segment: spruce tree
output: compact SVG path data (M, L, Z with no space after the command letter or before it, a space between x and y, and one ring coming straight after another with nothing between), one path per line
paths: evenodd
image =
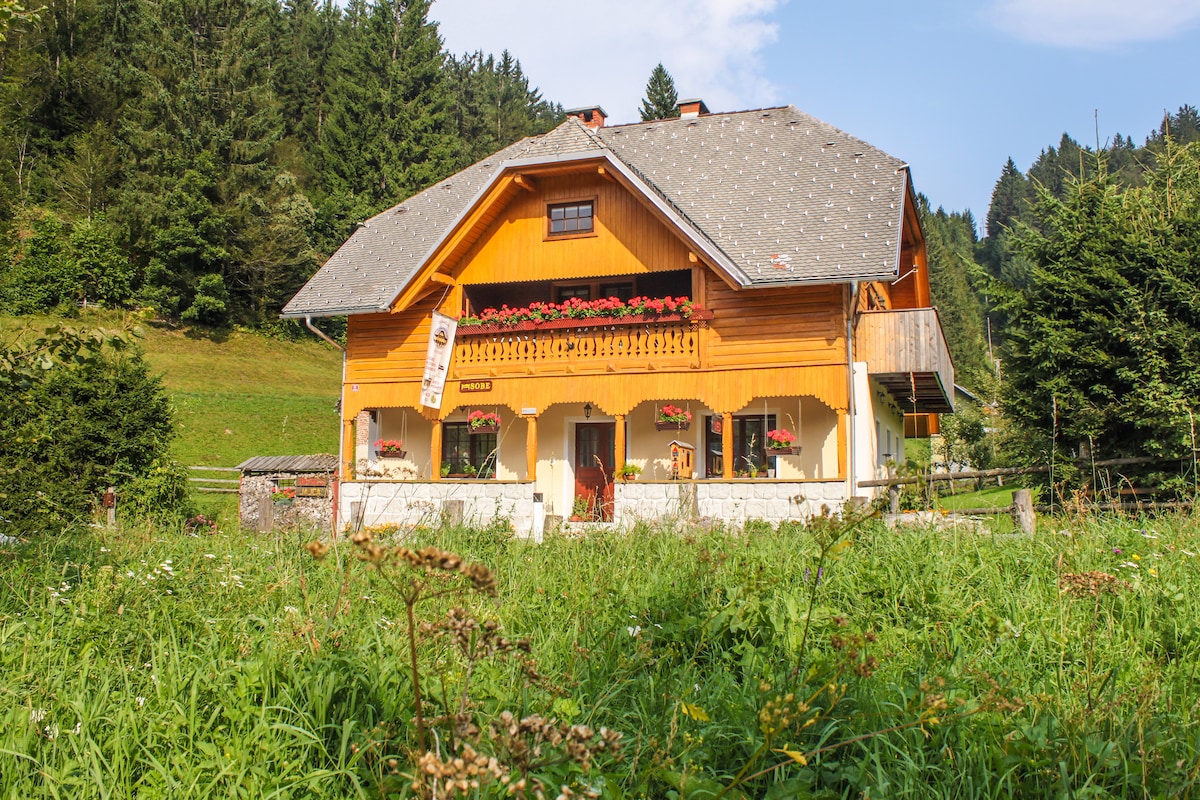
M643 100L640 112L642 121L676 118L680 116L678 105L678 95L672 77L660 61L652 71L646 87L646 95Z

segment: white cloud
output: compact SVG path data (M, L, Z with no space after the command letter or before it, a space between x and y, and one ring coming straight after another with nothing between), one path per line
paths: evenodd
M1098 49L1118 44L1171 38L1200 22L1200 0L996 0L985 12L986 16L1002 28L1028 41L1056 46Z
M635 122L650 71L660 60L673 77L681 98L701 97L714 112L759 107L779 102L777 87L766 77L760 52L778 39L778 25L770 17L788 0L606 0L602 2L577 2L573 0L436 0L429 17L439 22L446 49L456 54L478 50L499 54L505 47L521 62L524 72L546 97L567 107L600 104L615 122Z

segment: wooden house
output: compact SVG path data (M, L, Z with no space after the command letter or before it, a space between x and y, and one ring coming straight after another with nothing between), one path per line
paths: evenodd
M902 461L905 431L936 432L938 413L953 410L953 368L930 292L924 241L908 164L790 106L721 114L691 100L679 119L607 127L601 107L576 110L555 130L508 147L365 222L285 307L285 317L348 316L342 402L341 521L415 521L453 505L472 519L507 516L518 530L539 532L543 514L618 522L684 512L725 519L799 519L863 495L856 482L885 474L889 460ZM673 479L671 441L696 448L692 478ZM500 417L493 431L472 427L486 414ZM642 468L635 480L621 480L625 463ZM373 445L388 440L403 442L384 455Z

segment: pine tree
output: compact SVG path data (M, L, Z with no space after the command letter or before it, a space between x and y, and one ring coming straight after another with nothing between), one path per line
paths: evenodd
M652 71L646 87L646 96L643 100L640 112L642 121L676 118L680 116L678 105L678 95L672 77L660 61Z
M1022 429L1035 435L1030 452L1074 450L1085 442L1097 458L1142 455L1190 455L1196 398L1200 393L1200 281L1194 271L1194 254L1200 245L1200 143L1175 150L1149 173L1146 187L1123 188L1096 161L1088 178L1069 183L1061 200L1042 186L1030 211L1031 223L1019 223L1013 241L1032 266L1026 286L1008 286L1004 304L1011 317L1006 363L1006 410Z

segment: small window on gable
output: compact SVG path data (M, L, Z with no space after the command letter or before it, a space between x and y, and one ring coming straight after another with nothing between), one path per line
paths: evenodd
M556 204L548 206L549 225L548 232L550 236L568 235L594 232L594 201L588 200L562 204Z

